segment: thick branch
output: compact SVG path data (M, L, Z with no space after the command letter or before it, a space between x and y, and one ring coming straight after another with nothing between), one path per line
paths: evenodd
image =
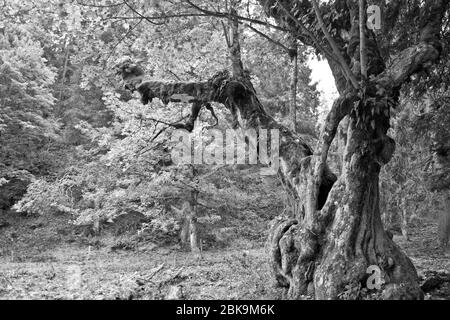
M347 78L352 84L355 89L359 89L359 84L356 78L350 69L336 43L331 36L327 29L323 20L316 0L312 0L313 5L320 27L331 47L334 53L337 57L340 65L343 71Z
M423 7L422 18L423 24L419 43L408 48L399 53L393 60L388 68L377 77L376 83L383 88L397 90L414 74L436 62L439 59L442 48L440 36L442 22L450 4L450 0L428 0Z
M276 45L280 47L288 53L290 52L289 48L288 48L280 42L274 39L262 32L248 24L245 24L246 28L247 27L259 35Z
M426 43L421 43L406 49L396 56L388 68L376 78L376 83L381 87L385 89L399 89L404 83L408 81L411 76L423 69L433 64L433 62L437 61L440 56L439 50L433 45Z
M340 123L343 118L348 115L354 104L359 98L358 93L354 90L349 90L335 101L332 108L328 114L323 128L322 129L317 148L313 171L313 178L310 183L311 183L309 190L311 190L311 194L309 195L308 208L307 212L314 213L318 207L318 199L323 177L324 171L326 167L329 149L333 141ZM309 219L312 221L315 219Z
M229 19L230 37L231 37L229 50L230 54L229 54L232 65L232 70L234 78L240 79L244 78L244 70L242 60L240 41L239 26L239 22L236 17L236 10L233 6L230 10L230 21Z
M231 76L226 70L217 74L207 81L186 83L149 81L143 82L137 86L137 90L141 93L143 102L147 102L159 97L164 103L181 100L196 103L206 104L210 102L217 102L223 104L232 114L234 119L238 119L237 113L242 120L240 124L243 129L278 129L280 140L279 150L280 164L279 174L283 176L284 180L300 199L305 200L304 196L306 181L302 181L308 176L309 161L305 161L312 155L312 150L305 137L295 134L268 115L259 101L251 84L247 78L237 79ZM322 193L320 206L326 199L328 193L336 179L333 173L326 166L323 171L324 175L320 189ZM124 79L131 80L126 71L132 69L127 63L119 68Z
M367 68L368 63L366 39L366 32L365 34L366 25L365 27L366 21L366 17L365 13L366 7L366 1L364 0L359 0L359 20L360 42L360 55L361 73L362 79L366 80L368 75L368 66Z

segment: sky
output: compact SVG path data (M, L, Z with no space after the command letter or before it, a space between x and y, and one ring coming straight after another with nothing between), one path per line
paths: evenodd
M310 55L308 62L307 62L312 71L311 76L312 83L317 82L317 88L319 91L321 96L320 111L321 115L330 109L332 105L334 100L338 95L333 76L331 71L326 60L319 61L315 55Z

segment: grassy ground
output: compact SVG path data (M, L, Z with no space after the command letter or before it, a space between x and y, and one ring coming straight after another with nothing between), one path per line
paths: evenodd
M228 248L204 251L200 257L184 251L176 245L160 247L149 241L134 242L132 237L83 237L70 234L66 217L47 219L43 217L28 218L10 217L6 220L11 225L0 229L0 299L165 299L173 288L178 288L177 294L186 299L278 299L280 292L268 285L270 278L262 242L245 239L234 239Z
M50 220L40 217L31 218L15 217L5 221L11 225L4 224L0 231L0 299L162 299L172 297L191 299L281 299L281 291L273 287L262 242L236 237L227 248L204 251L202 257L196 257L175 246L157 247L153 242L143 241L134 244L127 238L85 238L71 235L65 217L55 217ZM406 241L398 237L394 238L412 259L420 275L426 276L429 271L450 271L450 254L443 252L436 247L435 234L436 225L432 222L427 221L412 227L411 241ZM427 299L450 299L450 286L445 285L426 296ZM128 242L129 245L122 245L120 250L112 250L119 243L123 244Z

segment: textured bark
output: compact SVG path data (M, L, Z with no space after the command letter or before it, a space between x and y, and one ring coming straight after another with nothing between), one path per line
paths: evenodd
M430 177L429 186L432 191L436 191L444 193L441 205L442 209L439 215L438 238L439 244L444 250L448 247L450 239L450 197L449 193L450 185L450 142L448 139L448 133L438 129L434 129L432 136L432 144L434 169L434 173ZM436 104L431 107L435 108L445 108L443 112L450 110L450 106L444 103L444 105Z
M405 199L403 199L400 207L401 213L401 229L402 235L405 239L405 240L409 241L409 235L408 216L408 201Z
M191 191L190 208L187 218L189 223L189 232L190 248L192 253L199 254L200 252L198 234L197 221L197 217L198 203L197 205L198 192L196 191Z
M241 51L240 40L239 22L237 18L231 18L230 21L230 33L231 37L229 50L230 52L229 57L231 61L231 66L233 77L237 79L245 77L245 73L242 61ZM235 7L237 3L235 1L231 1L231 5L232 7L230 11L230 15L236 16L236 11Z
M182 227L180 231L180 241L183 248L190 248L191 252L196 253L200 252L198 237L197 218L197 210L196 199L197 195L191 195L191 199L187 200L183 203L182 209L178 209L174 207L171 207L181 216L182 222Z
M326 235L326 245L322 248L323 252L314 280L315 291L318 298L335 298L345 285L361 281L366 277L367 266L376 265L383 269L385 283L409 286L408 297L419 298L420 294L416 272L411 262L399 249L385 233L381 221L379 206L379 193L378 180L380 165L372 160L378 156L377 147L373 148L365 142L370 140L371 132L367 130L356 128L357 119L350 119L349 139L344 161L344 172L335 188L339 188L338 192L330 194L330 198L321 215L334 215L329 231ZM405 297L406 292L396 292L397 297Z
M360 42L360 55L361 73L362 79L366 80L367 78L368 72L368 68L366 40L366 1L364 0L359 0L359 20Z
M445 249L448 247L450 239L450 196L447 195L444 199L443 202L443 209L440 213L439 219L438 236L439 243L442 248Z
M189 237L190 223L188 218L187 220L187 213L190 208L189 203L186 201L183 205L182 209L178 211L182 217L182 227L180 231L180 237L181 247L186 248L189 242Z
M291 68L290 91L289 111L290 123L290 129L294 132L296 131L297 119L297 97L298 75L298 52L297 39L292 39L292 45L290 50Z

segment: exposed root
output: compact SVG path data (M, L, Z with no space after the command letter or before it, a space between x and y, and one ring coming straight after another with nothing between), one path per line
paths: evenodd
M267 244L267 250L269 254L271 267L273 274L278 285L282 287L288 287L292 279L285 265L283 268L283 261L286 266L286 261L287 262L291 260L286 258L287 254L286 253L287 244L283 245L284 250L280 245L280 241L289 230L294 226L298 224L297 220L291 219L284 219L280 217L274 222L269 234L269 238Z
M382 299L423 299L423 294L419 287L419 282L415 268L409 259L384 231L381 222L376 204L379 199L373 195L378 193L377 182L373 182L364 195L372 199L365 204L358 215L354 215L345 204L348 200L344 180L340 179L335 185L323 209L319 212L313 218L306 216L304 220L298 223L294 220L278 220L271 232L269 241L271 249L270 255L272 268L279 285L288 289L286 299L298 299L305 295L309 295L319 299L339 299L348 286L359 286L369 293L377 293ZM380 271L380 288L376 288L372 291L367 288L369 275L368 270L369 266L376 266Z

